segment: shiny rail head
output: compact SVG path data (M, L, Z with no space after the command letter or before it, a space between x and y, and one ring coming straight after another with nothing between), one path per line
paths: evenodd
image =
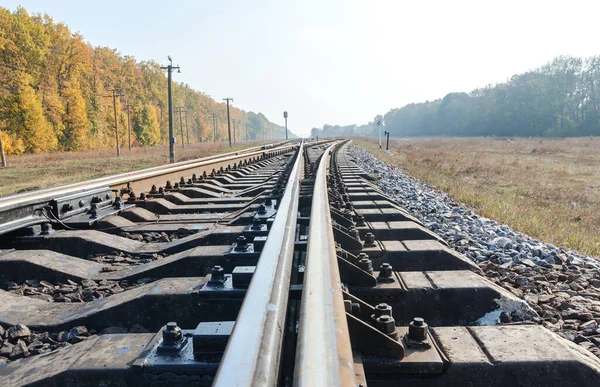
M294 386L341 385L356 385L353 357L345 311L332 227L327 189L327 175L330 153L340 144L336 141L326 149L320 159L315 179L312 201L310 228L306 256L306 263L301 305L294 376Z
M276 385L279 377L282 343L285 331L280 328L285 325L290 283L296 238L296 227L299 201L300 179L300 172L303 161L303 144L297 150L279 206L236 321L235 326L224 353L213 386Z

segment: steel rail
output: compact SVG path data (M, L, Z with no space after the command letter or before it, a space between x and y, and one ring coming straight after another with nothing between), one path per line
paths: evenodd
M89 189L120 184L127 182L143 179L152 176L160 175L174 171L180 171L200 166L206 165L210 162L225 161L229 161L239 156L250 156L268 152L291 148L291 146L281 146L268 149L264 149L260 146L250 148L243 150L221 154L190 160L148 168L132 172L127 172L119 174L50 188L0 197L0 211L5 206L16 201L35 200L41 197L45 197L49 195L59 195L75 193L83 189Z
M282 345L294 251L299 200L300 173L303 156L303 143L299 148L286 188L259 259L216 376L213 386L225 387L258 385L271 386L277 385L279 374Z
M226 167L228 163L240 161L267 153L292 150L298 146L290 144L264 150L255 148L250 152L244 151L232 152L222 155L217 155L185 162L154 167L138 171L124 173L76 183L0 198L0 234L46 221L45 217L41 216L40 209L49 205L50 201L71 195L82 194L98 189L108 189L117 190L121 188L130 188L134 191L148 191L151 184L162 185L169 179L178 179L185 170L190 174L195 171L210 167L218 168L222 166Z
M356 381L353 366L353 358L343 299L342 286L339 273L328 198L326 177L330 158L330 152L337 144L328 147L321 158L316 175L313 194L302 296L294 373L294 386L356 386Z

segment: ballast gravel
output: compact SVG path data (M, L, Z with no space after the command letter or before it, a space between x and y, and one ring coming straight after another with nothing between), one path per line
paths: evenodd
M469 258L483 270L488 279L508 290L526 302L539 316L525 318L518 314L499 313L491 323L538 323L600 356L600 259L587 256L537 240L490 219L481 216L455 202L444 193L409 175L401 169L382 162L364 149L352 144L349 151L357 164L368 174L376 178L374 184L423 223L425 227L441 236L453 249Z

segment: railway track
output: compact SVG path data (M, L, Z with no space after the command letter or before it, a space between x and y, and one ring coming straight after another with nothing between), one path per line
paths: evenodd
M269 149L258 149L0 199L0 386L41 385L196 385L393 386L411 383L422 385L599 385L600 363L596 357L528 320L534 312L510 293L482 277L478 266L454 251L371 183L373 179L354 162L346 141L279 144ZM525 324L488 325L504 307L521 314Z

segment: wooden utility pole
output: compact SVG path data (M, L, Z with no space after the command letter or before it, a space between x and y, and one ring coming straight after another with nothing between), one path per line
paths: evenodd
M5 154L3 142L1 132L0 133L0 153L2 165L2 167L7 167L6 157Z
M224 98L223 101L224 99L227 103L227 112L228 128L229 146L232 147L231 133L230 116L229 101L233 102L233 98Z
M160 68L168 71L168 102L169 124L169 152L170 162L174 163L175 158L174 153L174 144L175 136L174 138L173 117L172 94L172 71L177 69L179 74L181 72L179 66L173 66L171 57L169 55L168 57L170 64Z
M113 99L114 120L116 140L116 146L117 156L120 157L120 144L118 128L118 123L116 105L116 97L118 96L122 96L125 94L121 94L119 90L115 88L111 89L106 89L113 94L106 96L107 97L112 97Z

